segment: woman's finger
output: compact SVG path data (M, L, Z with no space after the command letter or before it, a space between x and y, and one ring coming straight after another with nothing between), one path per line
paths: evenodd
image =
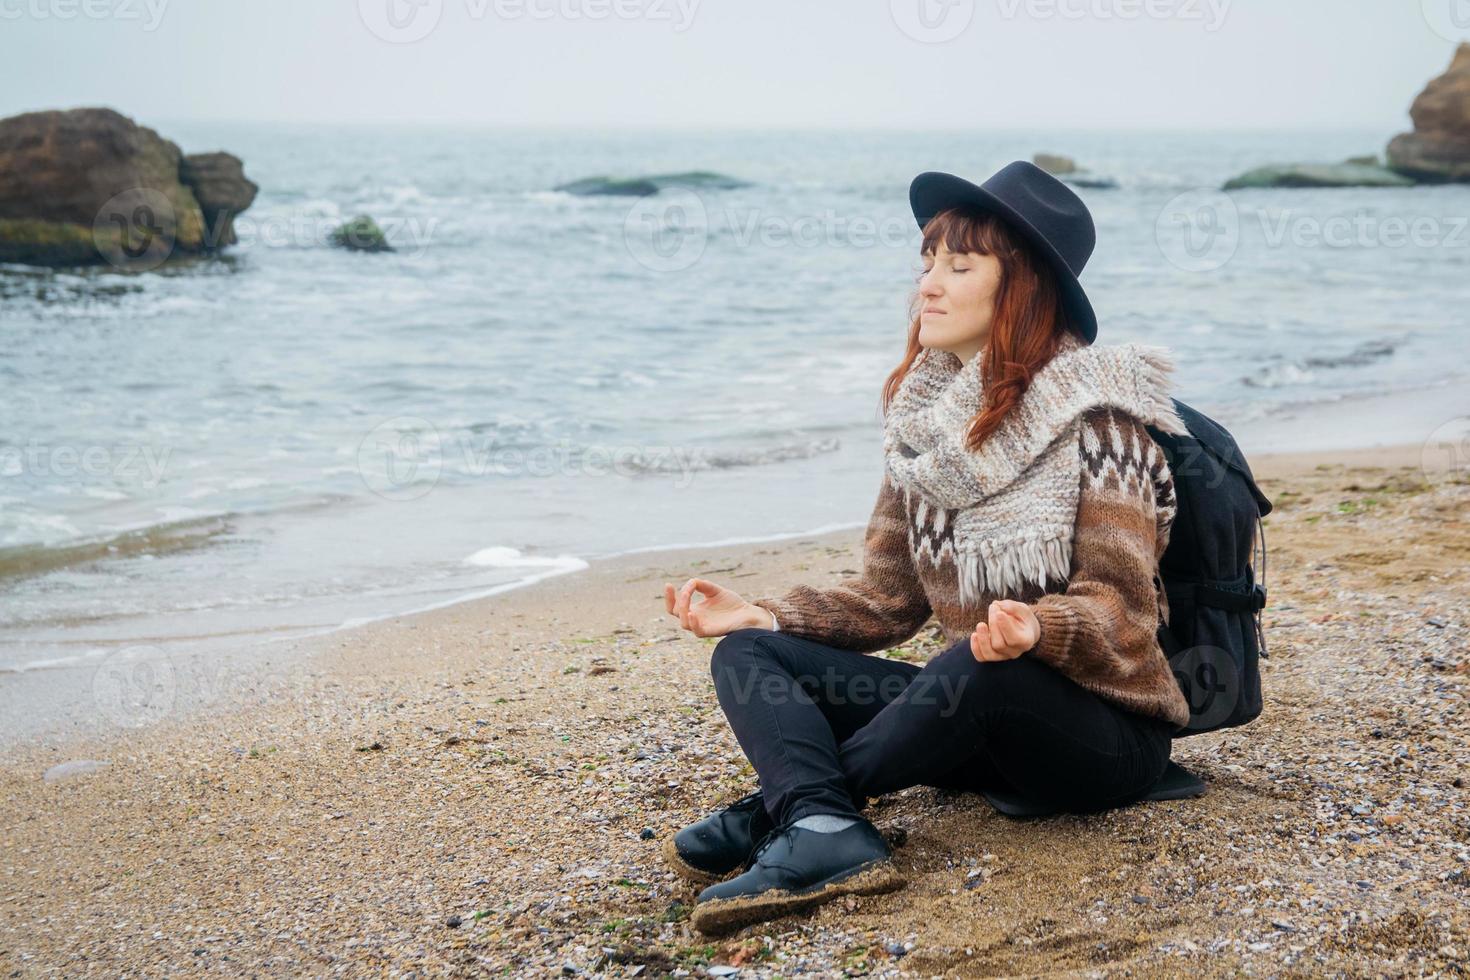
M1004 647L1009 648L1015 645L1016 641L1014 630L1014 625L1009 614L995 606L991 611L991 632L996 641Z
M971 638L972 652L978 661L989 661L995 659L994 653L991 647L988 628L987 624L982 622L978 624Z
M682 627L686 629L690 629L689 616L689 609L696 580L691 579L681 588L676 606Z

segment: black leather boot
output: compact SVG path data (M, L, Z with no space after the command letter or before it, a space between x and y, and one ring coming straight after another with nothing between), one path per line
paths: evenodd
M683 829L665 843L664 855L676 872L686 879L699 884L707 884L718 881L734 870L746 864L758 842L772 830L774 825L765 809L762 795L757 791Z
M750 868L735 878L706 887L700 894L690 917L694 927L705 934L717 934L748 924L807 908L846 894L874 894L902 888L905 882L892 861L889 847L875 826L862 819L841 831L825 833L789 825L774 831L759 845Z

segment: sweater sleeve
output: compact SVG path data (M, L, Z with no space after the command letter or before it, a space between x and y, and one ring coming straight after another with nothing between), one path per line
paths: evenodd
M913 564L908 533L908 517L901 491L893 485L886 472L866 530L861 573L824 590L800 584L782 595L757 598L750 601L777 616L781 631L852 651L871 652L891 647L915 635L933 612Z
M1162 589L1158 586L1158 562L1166 546L1176 508L1173 481L1166 459L1141 422L1124 413L1104 407L1087 413L1082 420L1082 478L1073 544L1072 571L1064 591L1041 596L1032 606L1040 624L1040 639L1030 653L1094 692L1114 699L1130 710L1167 719L1182 727L1189 722L1189 707L1157 638L1158 626L1168 618Z

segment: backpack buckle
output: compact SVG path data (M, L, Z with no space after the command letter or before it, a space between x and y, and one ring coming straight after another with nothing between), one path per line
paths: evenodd
M1265 586L1259 583L1253 585L1251 593L1251 612L1258 612L1263 610L1266 604L1267 594Z

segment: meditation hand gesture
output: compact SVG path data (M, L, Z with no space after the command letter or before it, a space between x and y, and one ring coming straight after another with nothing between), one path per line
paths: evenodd
M680 620L681 627L701 637L722 636L736 629L754 627L769 627L772 622L771 615L765 610L748 602L732 590L699 578L692 578L676 593L672 584L664 583L666 610ZM705 597L696 605L691 602L695 592Z
M981 662L1012 659L1032 649L1040 639L1040 624L1033 610L1025 603L1012 600L996 600L988 608L988 621L979 622L971 637L971 647L974 657Z

